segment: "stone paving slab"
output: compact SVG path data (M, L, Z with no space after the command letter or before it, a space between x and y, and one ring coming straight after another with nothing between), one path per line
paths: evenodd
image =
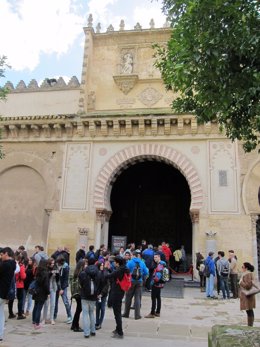
M124 347L133 347L133 345L145 347L187 347L206 347L208 344L207 339L208 333L213 325L237 324L242 325L246 325L246 316L245 312L240 312L239 307L239 300L210 300L205 298L205 293L200 293L198 288L185 288L183 299L163 298L162 303L161 318L134 320L133 316L134 312L131 310L130 319L123 319L123 324L125 335L123 342ZM66 318L64 306L60 301L59 310L59 316L55 326L47 325L39 331L33 330L31 323L31 317L21 321L7 319L5 334L5 341L0 345L7 347L63 347L72 346L79 347L83 346L88 347L107 347L122 346L122 340L116 340L110 337L112 331L115 327L113 313L111 309L106 309L106 316L102 329L98 331L96 336L85 340L82 333L75 333L70 330L70 326L64 323ZM141 315L143 316L150 312L151 300L149 297L143 297L142 302ZM260 327L260 295L257 298L257 307L255 311L255 326ZM16 301L14 306L16 309Z

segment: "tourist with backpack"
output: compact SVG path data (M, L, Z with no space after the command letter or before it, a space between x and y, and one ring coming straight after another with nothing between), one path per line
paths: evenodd
M79 275L80 284L81 288L81 300L83 317L83 321L84 337L88 338L91 336L95 336L96 334L94 313L98 296L101 290L101 276L99 272L98 268L95 264L95 258L88 258L88 265Z
M219 251L218 254L220 259L218 260L216 264L218 273L219 273L220 279L220 285L223 296L223 299L230 299L230 293L228 283L230 271L230 264L226 258L225 260L225 254L223 251Z
M141 319L140 310L141 305L142 289L143 281L148 275L148 270L145 264L138 256L142 252L139 250L135 250L133 253L133 259L129 260L126 266L129 270L132 277L132 285L130 289L126 293L125 304L125 308L124 313L121 317L129 318L130 310L133 296L134 298L134 304L135 320Z
M92 259L96 260L95 252L94 251L94 245L90 245L89 247L89 251L87 252L86 257L87 260Z
M145 318L151 318L160 317L161 305L161 290L164 286L163 276L164 268L166 268L166 264L165 262L161 260L160 253L156 252L154 255L154 261L156 265L155 269L154 270L152 279L151 284L152 291L151 292L151 296L152 304L151 311L147 316L146 314Z
M105 278L112 280L111 281L111 289L110 293L111 297L111 303L113 310L116 323L116 329L112 333L112 337L122 339L124 335L122 327L122 318L121 314L122 302L127 287L124 287L126 281L128 284L128 290L131 285L131 279L129 270L126 266L123 258L119 256L115 256L114 260L115 264L115 270L110 273L105 274ZM108 264L110 263L106 263L106 267L109 271Z
M86 265L86 261L82 259L80 260L79 260L76 266L70 283L71 295L71 303L74 298L76 302L76 308L72 322L71 329L72 331L77 332L83 332L83 329L79 326L79 322L81 311L82 313L81 294L81 288L79 280L79 276L82 271L84 271Z

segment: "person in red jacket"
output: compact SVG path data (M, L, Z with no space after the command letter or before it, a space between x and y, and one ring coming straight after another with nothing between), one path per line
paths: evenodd
M19 254L20 255L17 255L16 259L20 267L20 272L16 273L15 277L16 283L17 296L18 306L18 314L17 318L18 320L23 319L27 318L26 317L23 310L24 294L25 294L24 289L24 281L26 278L26 274L24 262L25 259L24 259L23 255Z
M167 265L168 267L169 265L169 263L170 257L172 253L170 249L167 245L166 242L162 242L162 252L164 253Z

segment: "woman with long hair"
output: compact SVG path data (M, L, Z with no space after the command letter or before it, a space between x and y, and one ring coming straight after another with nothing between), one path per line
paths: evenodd
M101 275L101 289L102 287L100 294L98 295L98 299L96 302L96 330L97 330L101 329L105 314L106 302L108 294L109 288L109 280L105 279L104 266L104 262L99 262L98 261L97 266Z
M47 266L49 274L50 288L50 294L49 298L45 301L43 313L42 324L45 324L47 320L47 316L49 307L50 307L50 311L49 322L53 325L55 324L54 315L55 306L56 298L56 293L59 288L59 271L55 262L54 258L49 258L47 261Z
M76 311L75 311L72 323L71 328L74 332L83 332L83 330L84 329L80 328L79 323L80 315L82 311L81 298L80 293L72 293L74 298L76 302ZM80 259L82 260L79 260L75 268L72 281L78 281L79 279L79 275L84 269L86 265L86 263L85 259Z
M32 298L35 301L33 310L32 315L32 322L34 325L35 329L37 329L41 328L40 322L41 312L44 304L47 299L50 292L49 288L50 288L49 274L47 266L47 260L45 259L41 259L36 271L35 282L35 288L34 293Z
M18 314L17 319L24 319L26 318L24 312L23 307L24 309L24 297L25 293L24 286L24 282L26 278L26 275L24 261L25 260L23 256L20 254L19 253L16 257L16 259L20 267L20 272L15 274L16 286L16 293L18 305Z
M254 320L254 312L253 310L256 306L255 295L246 296L243 290L240 290L240 310L246 310L247 316L248 326L253 326ZM244 262L242 266L242 276L239 283L240 285L240 289L245 289L248 290L252 288L253 284L254 276L253 274L254 270L254 266L247 262Z
M29 292L29 287L32 281L35 279L36 265L35 259L32 257L31 256L28 260L28 262L25 269L26 274L26 278L24 282L24 290L25 290L23 306L23 311L25 311L25 315L27 316L30 314L32 306L32 296ZM25 309L26 306L26 311Z

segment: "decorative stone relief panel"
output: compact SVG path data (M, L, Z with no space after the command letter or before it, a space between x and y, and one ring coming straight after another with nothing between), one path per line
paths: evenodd
M209 141L209 181L210 213L238 213L239 211L238 179L236 151L235 144L228 142L213 142Z
M155 89L151 87L149 87L144 90L138 95L138 99L145 105L149 107L150 107L155 104L162 98L162 94L161 94Z
M65 157L65 162L62 200L62 209L83 210L87 210L87 200L88 182L89 172L91 145L87 143L83 144L67 144L66 152Z

